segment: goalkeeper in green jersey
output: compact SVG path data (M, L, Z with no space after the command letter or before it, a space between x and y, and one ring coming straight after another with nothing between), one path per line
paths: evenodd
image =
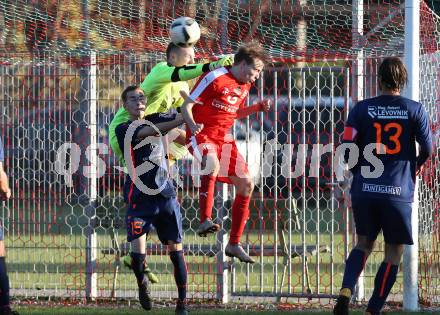
M233 61L232 57L225 57L213 62L201 64L193 64L194 60L194 47L181 47L171 43L167 47L166 54L167 60L159 63L153 67L140 86L147 98L145 116L155 113L167 112L171 107L178 108L183 104L183 100L180 95L181 90L189 94L189 87L187 81L196 78L204 73L223 66L232 65ZM109 131L110 144L113 151L121 162L125 164L123 154L120 150L115 132L116 126L129 120L129 114L122 106L117 112L110 124ZM185 135L183 130L179 130L174 133L169 133L169 137L174 140L169 149L174 158L178 158L186 154L186 148L178 145L185 145Z

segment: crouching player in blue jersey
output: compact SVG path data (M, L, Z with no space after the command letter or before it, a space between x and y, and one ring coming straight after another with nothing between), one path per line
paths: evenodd
M380 96L361 101L351 110L345 127L343 139L345 143L353 143L357 145L360 154L358 163L352 169L353 181L350 189L353 213L358 241L347 260L340 294L334 309L334 315L347 315L349 302L356 283L374 246L378 234L382 231L385 242L384 259L377 272L374 283L374 290L367 307L366 314L374 315L379 314L396 279L399 265L405 244L413 245L411 221L411 204L413 200L416 175L432 152L432 137L428 117L422 104L400 96L400 91L407 82L407 71L399 58L392 57L384 59L378 70L379 86L382 92ZM365 170L370 169L371 165L366 158L364 149L370 149L372 156L382 162L384 171L378 176L367 176ZM421 147L417 156L415 140Z
M182 218L173 183L167 176L168 165L165 158L166 150L161 151L162 145L161 137L156 137L161 133L166 133L183 123L183 118L174 110L159 114L154 114L144 117L145 107L145 94L139 86L129 86L122 92L122 100L125 108L129 114L129 120L118 125L115 130L120 148L124 155L129 173L124 184L124 198L128 206L126 217L128 240L131 244L132 250L132 268L138 283L140 304L146 310L152 310L148 278L144 275L144 266L146 255L146 237L153 225L156 229L158 237L163 244L167 245L171 260L174 266L174 275L178 291L178 301L176 307L176 314L187 314L186 301L187 272L182 249ZM141 120L142 116L146 120Z

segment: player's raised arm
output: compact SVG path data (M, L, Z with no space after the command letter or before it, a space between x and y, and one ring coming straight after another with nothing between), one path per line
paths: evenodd
M165 133L180 125L184 122L182 115L175 111L165 113L153 114L145 117L150 122L139 123L134 134L134 139L138 139L157 135L160 133ZM143 91L138 86L134 85L126 88L122 94L122 99L124 103L124 107L128 112L130 119L116 127L115 132L117 137L123 139L128 128L131 123L137 121L141 120L144 115L146 107L145 104L145 96Z
M237 118L240 119L244 118L248 116L257 112L267 112L270 110L271 106L271 100L269 99L265 99L253 105L240 108L237 112Z
M229 57L225 57L215 61L211 62L202 64L193 64L181 67L175 67L172 74L171 79L173 82L180 81L187 81L195 78L207 72L223 66L227 66L232 65L233 59Z
M233 58L229 56L224 57L218 60L206 63L194 64L194 49L191 47L179 47L172 43L169 43L166 53L167 57L167 62L160 67L155 67L145 79L141 85L141 88L145 91L145 87L150 84L150 80L154 78L155 83L162 83L183 81L187 81L198 77L202 74L223 66L228 66L233 64Z
M145 126L137 132L137 138L144 138L150 136L154 136L158 135L158 132L162 133L166 133L171 130L183 124L184 120L181 114L177 114L177 116L172 120L165 122L155 124L154 127L150 126Z

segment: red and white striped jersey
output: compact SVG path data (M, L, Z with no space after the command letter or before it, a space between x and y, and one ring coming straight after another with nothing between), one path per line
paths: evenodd
M237 115L238 109L242 107L251 87L251 83L241 83L237 81L228 68L222 67L210 72L200 77L198 81L192 90L190 96L192 100L196 101L192 111L195 122L205 125L201 133L214 140L222 141L226 133L232 126Z

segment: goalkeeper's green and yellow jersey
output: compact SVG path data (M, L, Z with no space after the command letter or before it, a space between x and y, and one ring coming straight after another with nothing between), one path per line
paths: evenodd
M189 87L187 81L193 79L210 70L210 63L189 65L181 67L175 67L165 62L161 62L156 65L146 77L140 86L144 92L147 100L145 115L149 115L155 113L166 112L172 107L177 108L181 106L184 102L179 93L181 89L189 94ZM115 132L116 126L129 120L129 114L122 106L117 112L110 124L109 131L110 144L113 151L119 160L125 164L123 154L120 150ZM183 152L174 152L175 157L181 156L186 150Z

